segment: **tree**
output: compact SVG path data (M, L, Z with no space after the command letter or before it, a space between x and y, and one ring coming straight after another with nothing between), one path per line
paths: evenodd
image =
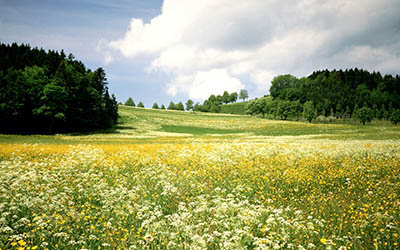
M353 116L357 117L357 114L359 110L359 108L358 104L355 104L353 111Z
M198 106L200 107L200 111L203 112L210 112L210 109L212 102L208 101L210 100L205 100L202 105Z
M365 103L368 103L370 98L370 92L366 84L364 83L365 84L358 85L355 91L356 93L356 102L361 105Z
M65 120L65 112L67 107L66 104L66 93L65 88L60 86L53 80L44 86L43 90L43 94L41 98L42 105L37 109L33 112L37 114L44 117L49 120L49 124L48 133L53 133L54 122L63 121Z
M249 97L248 95L248 91L244 89L242 89L241 91L240 89L239 98L240 99L244 100L243 101Z
M289 74L285 75L281 75L274 77L272 81L271 82L270 93L273 98L276 99L276 98L286 100L290 100L287 98L287 94L289 90L289 89L293 89L295 87L297 80L297 78ZM290 94L293 95L293 94L294 93Z
M391 122L397 126L397 125L400 121L400 109L397 109L393 110L393 111L390 117Z
M144 104L140 101L137 106L137 107L142 108L144 108Z
M373 110L374 118L377 119L381 118L380 110L378 108L376 104L374 104L372 110Z
M216 104L217 103L212 103L210 106L209 111L213 113L219 113L221 109L221 106Z
M168 110L175 110L176 108L176 107L173 101L171 101L168 106Z
M246 114L250 114L252 116L257 114L258 112L256 105L256 104L255 100L252 100L248 102L246 106L245 111Z
M159 107L157 103L155 102L152 107L152 109L159 109Z
M128 106L132 106L135 107L136 106L135 103L131 97L130 97L125 101L124 105Z
M342 110L343 108L341 104L339 102L336 106L336 113L335 113L337 118L342 118L343 114L343 110Z
M229 91L225 91L223 92L222 101L226 104L230 102L230 96L228 92Z
M118 106L115 95L113 94L110 96L108 92L108 89L106 89L103 99L104 99L105 106L104 104L104 110L99 112L102 112L100 116L102 120L98 122L106 124L105 127L110 127L115 124L116 124L119 116L118 113Z
M238 93L236 92L234 92L230 94L230 98L229 101L233 103L237 101L238 97Z
M381 110L382 118L386 120L390 118L390 114L389 113L386 109L384 104L382 104Z
M277 115L278 116L282 117L281 118L281 119L286 120L291 114L292 113L291 108L291 102L286 100L279 100L277 106L277 111L276 109Z
M265 117L267 105L266 104L266 99L264 98L259 98L253 100L248 103L246 109L246 113L247 113L253 116L254 115L256 115L261 114L263 118Z
M46 52L42 49L32 48L28 45L19 45L15 43L11 45L0 44L0 57L7 60L0 60L0 132L17 133L34 133L77 132L108 128L116 124L118 117L118 104L114 96L109 94L107 86L107 79L104 69L99 68L94 71L87 69L83 63L79 61L71 54L67 58L64 52L50 51Z
M165 110L166 109L163 103L161 106L162 111L163 110Z
M180 103L176 104L175 109L178 110L184 111L184 106L182 102L178 102Z
M190 98L185 104L186 104L186 110L189 111L193 109L193 102Z
M219 95L217 95L215 101L214 102L218 105L222 105L220 104L224 103L223 98L223 96Z
M338 70L325 70L313 72L310 76L297 79L293 76L289 75L276 76L271 83L270 93L273 99L295 101L299 101L302 105L307 101L312 101L318 113L328 116L333 108L334 114L339 118L351 116L357 112L356 104L361 108L364 103L374 111L374 116L380 119L391 114L390 107L390 103L393 103L393 109L400 109L400 76L395 77L388 75L383 77L379 73L356 69L351 69L346 71ZM381 109L383 104L386 109Z
M346 118L350 118L351 116L351 111L349 106L346 106L346 108L344 116Z
M311 123L313 119L315 119L317 116L317 112L312 101L308 101L304 103L303 110L303 117L305 118Z
M193 110L194 111L201 111L201 106L199 102L198 102L194 105Z
M210 95L210 97L208 99L209 102L212 103L218 103L219 102L218 98L214 95Z
M363 108L358 109L356 116L360 121L364 126L366 122L371 122L373 118L373 110L370 108L366 106L361 107Z

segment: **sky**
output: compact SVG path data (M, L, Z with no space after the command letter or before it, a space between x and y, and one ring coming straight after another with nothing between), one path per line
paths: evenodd
M107 75L110 91L116 95L118 101L124 102L130 96L137 103L141 100L148 108L155 102L166 105L171 101L178 102L187 100L202 101L212 94L222 94L225 90L232 92L247 89L251 98L268 94L271 81L277 75L290 74L300 77L307 76L316 70L358 68L394 75L400 74L400 0L394 0L236 0L34 0L0 0L0 43L18 42L45 49L62 50L73 55L90 69L103 67Z

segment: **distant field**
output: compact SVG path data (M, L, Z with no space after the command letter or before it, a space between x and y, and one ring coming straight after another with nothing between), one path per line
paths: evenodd
M379 125L373 123L364 126L360 124L347 124L327 123L321 124L263 119L242 115L222 114L145 109L125 106L120 106L120 122L115 129L86 134L63 134L52 136L38 135L28 136L0 135L0 140L4 143L52 143L59 144L82 143L110 144L115 143L142 143L163 141L173 143L197 139L212 141L221 139L228 140L244 140L248 142L269 139L279 136L289 136L293 140L305 138L311 139L358 140L400 140L400 126L395 126L388 122L380 122Z
M120 122L115 129L89 134L75 134L47 136L34 135L30 136L0 135L0 249L228 249L399 249L400 221L400 128L387 123L365 125L351 124L312 124L299 122L275 121L238 115L211 114L143 109L120 106Z

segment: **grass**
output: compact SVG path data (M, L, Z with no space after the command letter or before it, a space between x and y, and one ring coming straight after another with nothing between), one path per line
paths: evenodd
M298 122L276 121L245 116L154 110L120 106L120 124L114 129L88 134L62 134L51 136L32 135L28 136L0 135L0 249L238 249L399 249L400 231L400 129L388 123L372 124L364 126L357 124L313 124Z
M205 113L147 109L124 106L120 106L120 118L119 123L114 129L80 134L61 134L53 136L39 135L20 136L16 135L0 135L0 143L24 143L57 144L84 144L143 143L160 141L174 143L189 139L200 139L212 141L217 137L228 140L237 139L252 141L256 136L258 141L263 138L282 136L302 137L307 136L315 139L356 140L400 140L400 126L395 126L387 122L376 122L364 126L357 123L344 124L332 123L325 123L317 124L313 123L271 120L241 115Z
M248 102L235 102L237 103L226 104L222 105L221 108L221 113L232 114L246 115L245 114L246 107Z
M150 138L152 134L160 132L168 132L170 137L174 134L185 134L196 137L207 137L211 134L214 135L236 134L235 138L239 137L243 139L253 136L298 136L311 135L317 138L340 138L377 140L386 139L400 139L400 128L393 125L387 122L376 125L346 124L319 124L303 122L295 122L263 119L247 116L237 115L185 112L179 111L169 111L145 109L126 107L122 106L120 109L121 116L121 125L128 129L116 129L120 135L126 134L135 135L148 135Z
M220 134L227 134L240 133L240 131L231 129L221 129L211 128L201 127L187 126L167 125L163 125L161 129L162 131L176 133L181 133L193 135L199 135Z

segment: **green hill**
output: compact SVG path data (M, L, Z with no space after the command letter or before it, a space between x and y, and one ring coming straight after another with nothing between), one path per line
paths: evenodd
M117 126L112 129L103 130L92 133L62 134L52 136L38 135L28 136L0 135L0 141L7 143L34 143L77 144L96 143L100 144L129 143L179 143L196 142L197 138L203 141L213 141L213 142L238 140L243 141L264 141L272 137L289 136L294 140L305 138L350 140L351 139L388 140L400 139L400 126L395 126L387 122L374 123L364 126L357 124L318 124L312 123L262 119L245 115L222 114L149 109L131 107L120 105L119 110L120 117Z
M236 102L238 103L226 104L222 105L221 108L221 113L230 114L234 114L245 115L245 112L246 106L248 102Z
M312 123L262 119L245 115L223 114L150 109L136 108L125 106L120 106L119 110L121 118L116 131L120 136L139 138L155 138L178 137L189 139L200 137L209 139L213 138L238 139L251 139L269 136L310 136L322 138L331 138L344 139L348 138L369 139L391 139L400 138L400 128L394 126L389 123L372 124L367 126L363 126L358 124L318 124ZM237 103L243 106L243 103Z

